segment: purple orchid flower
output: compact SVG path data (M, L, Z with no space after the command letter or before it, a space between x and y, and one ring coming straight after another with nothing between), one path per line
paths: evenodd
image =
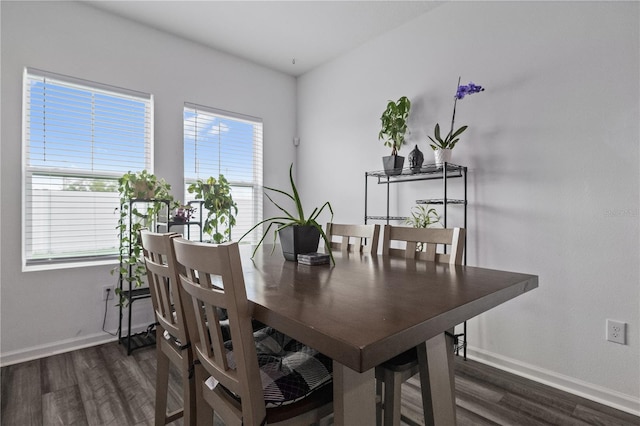
M458 99L462 99L467 95L468 95L480 92L485 90L482 86L476 85L472 82L468 82L470 83L467 85L458 86L457 92L455 96L457 100Z
M472 82L467 85L460 85L461 78L459 77L457 90L456 92L452 118L450 135L454 133L454 126L456 110L457 100L462 99L467 95L476 93L486 90L482 86L476 85Z

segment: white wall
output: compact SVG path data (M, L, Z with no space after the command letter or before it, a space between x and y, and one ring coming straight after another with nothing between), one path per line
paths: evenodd
M377 139L379 118L388 100L407 95L413 102L408 142L401 152L406 157L416 143L431 163L433 154L426 141L436 122L450 123L457 78L486 86L486 91L458 101L456 124L471 126L453 153L453 162L469 166L469 264L536 274L540 276L540 288L476 318L470 324L468 338L473 356L633 412L640 413L639 182L639 4L634 2L454 2L445 4L407 24L299 78L298 89L298 128L301 141L298 151L301 190L310 204L333 203L336 223L363 221L364 171L382 169L380 157L390 153ZM392 198L403 207L391 212L406 215L415 198L435 197L433 184L423 183L401 186ZM608 317L628 322L627 346L605 342L605 321ZM381 205L381 196L371 202Z
M105 303L100 300L102 285L115 284L115 277L109 273L112 266L90 267L40 272L21 272L20 240L22 71L27 66L149 93L155 95L155 173L173 185L175 198L182 199L183 166L182 161L182 114L185 101L264 118L264 180L267 185L284 187L289 184L286 170L295 157L292 139L295 133L295 104L296 82L294 78L110 15L86 5L69 2L15 2L1 1L2 78L1 181L1 360L3 364L101 341L111 337L101 331ZM134 325L144 327L152 320L149 300L134 303ZM106 328L114 332L117 327L117 311L110 302ZM265 206L265 214L271 214L271 206Z

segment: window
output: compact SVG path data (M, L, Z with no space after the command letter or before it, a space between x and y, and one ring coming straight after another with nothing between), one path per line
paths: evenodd
M24 202L23 251L24 264L31 265L94 260L118 255L117 212L118 204L117 179L128 171L151 170L152 146L152 95L145 94L28 68L24 74L23 131L23 198Z
M217 179L220 174L224 175L232 187L232 196L238 207L238 213L236 217L236 225L232 230L231 239L236 241L254 225L262 219L262 119L191 104L184 104L184 151L185 193L186 201L194 200L194 194L189 194L186 188L198 179L206 179L212 176ZM262 235L254 232L252 239L247 238L243 241L254 242ZM190 237L194 238L193 228Z

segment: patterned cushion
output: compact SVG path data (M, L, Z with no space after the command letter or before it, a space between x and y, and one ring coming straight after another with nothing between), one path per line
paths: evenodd
M225 320L220 320L219 322L221 330L223 340L228 342L231 338L230 327L228 318L223 319ZM265 327L264 324L252 318L252 326L254 332Z
M266 327L254 332L254 337L265 402L268 408L289 404L299 400L332 381L332 360L316 350L304 345L284 334L277 331L270 327ZM225 345L227 352L227 360L230 368L236 367L232 345L229 340Z

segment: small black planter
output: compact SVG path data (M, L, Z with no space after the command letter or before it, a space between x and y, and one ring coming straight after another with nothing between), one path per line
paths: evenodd
M385 174L390 175L397 175L401 174L404 162L404 157L395 155L388 156L382 157Z
M319 244L320 234L319 230L312 226L299 226L290 226L279 231L278 232L283 253L286 260L297 261L297 254L303 254L317 252Z

